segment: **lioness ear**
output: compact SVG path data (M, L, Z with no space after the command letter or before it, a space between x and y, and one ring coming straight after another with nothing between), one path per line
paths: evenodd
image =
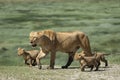
M40 32L34 32L34 36L37 36L39 33Z
M47 30L43 31L43 34L49 38L50 40L50 41L54 42L54 41L56 38L56 33L54 31L50 30Z
M39 35L40 32L35 32L36 35Z
M33 37L38 36L39 32L32 32L34 31L30 32L30 36L35 36Z
M32 36L34 35L32 34L36 33L32 31L32 33L31 31L29 35Z

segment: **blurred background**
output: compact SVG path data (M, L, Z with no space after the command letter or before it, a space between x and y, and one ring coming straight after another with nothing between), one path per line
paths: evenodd
M20 58L17 54L17 48L19 47L24 48L27 50L39 49L39 47L33 48L32 47L29 42L29 33L32 31L38 31L47 29L51 29L57 31L76 31L76 30L84 32L87 34L90 40L92 51L96 50L97 51L111 54L111 55L107 57L108 61L111 63L119 64L120 62L120 0L0 0L0 66L23 66L25 65L22 56ZM64 65L67 61L68 56L65 53L57 52L56 59L56 65ZM49 54L46 58L42 59L42 64L47 64L48 66L50 57ZM71 64L74 65L79 65L79 63L75 61ZM81 49L77 51L80 53Z

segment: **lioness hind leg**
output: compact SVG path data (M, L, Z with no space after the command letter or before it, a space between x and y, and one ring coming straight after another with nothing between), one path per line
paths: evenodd
M69 68L67 67L70 66L73 61L73 55L70 55L69 53L69 57L66 65L61 67L64 69L65 68Z

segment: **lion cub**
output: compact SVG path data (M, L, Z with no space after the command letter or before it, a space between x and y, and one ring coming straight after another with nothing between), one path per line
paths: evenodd
M27 51L21 48L18 48L18 55L21 56L22 55L25 61L25 65L26 64L30 66L35 66L36 64L36 58L39 53L39 51L37 50L33 50ZM30 60L30 63L28 63L28 60Z
M96 55L96 59L98 63L98 67L101 63L99 62L104 62L105 63L105 67L108 66L108 62L105 58L105 55L109 55L111 54L106 54L98 52L94 52L92 55L92 56ZM87 53L84 51L83 50L80 54L84 56L87 56L85 54Z
M96 55L92 56L88 56L90 57L86 56L76 53L74 57L74 59L79 60L81 67L81 71L84 71L85 67L87 66L91 68L90 72L91 71L92 71L94 67L96 67L95 71L97 71L99 67L99 66L96 59Z

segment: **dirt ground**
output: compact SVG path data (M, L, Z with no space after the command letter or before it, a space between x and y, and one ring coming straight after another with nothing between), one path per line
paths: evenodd
M33 67L31 68L27 66L0 66L0 80L120 80L120 65L115 64L111 64L106 68L102 67L105 65L100 66L99 71L90 71L92 72L88 71L91 69L87 68L85 72L81 72L80 68L78 67L72 67L74 66L67 68L69 69L61 69L60 66L55 66L55 69L54 70L50 70L46 69L46 65L45 67L44 65L42 70L40 70L36 67Z
M83 72L79 71L78 73L78 70L76 70L77 74L74 74L72 78L70 79L73 80L80 80L78 79L83 80L120 80L120 65L116 65L110 64L112 65L108 65L110 66L106 68L102 67L99 68L99 71L95 71L89 72L88 68L86 71L87 72Z

